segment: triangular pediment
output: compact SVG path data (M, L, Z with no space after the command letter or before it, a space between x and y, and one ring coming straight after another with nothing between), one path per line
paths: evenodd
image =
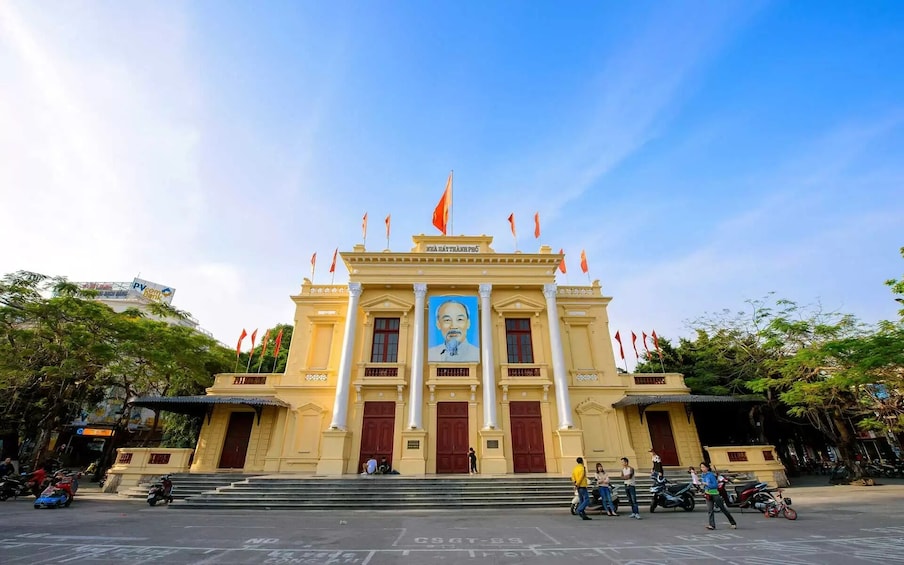
M540 312L546 309L546 304L528 296L519 294L505 299L494 304L494 309L499 313L522 312Z
M296 412L300 414L303 413L308 413L321 414L325 411L323 408L316 404L308 402L296 408Z
M413 302L404 300L390 294L385 294L367 300L361 303L361 308L366 311L380 311L409 312L413 307Z
M578 414L599 414L612 410L611 406L605 406L594 400L588 399L576 406L575 409Z

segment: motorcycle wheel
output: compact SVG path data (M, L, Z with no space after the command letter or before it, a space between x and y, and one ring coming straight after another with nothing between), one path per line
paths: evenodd
M683 500L682 507L684 511L689 512L694 510L695 506L695 500L693 496L688 493L683 495Z
M61 505L68 508L71 505L73 497L72 496L67 494L65 502Z
M150 499L147 501L150 506L155 506L157 501L156 499ZM573 515L574 514L574 510L572 510Z
M0 493L0 501L5 501L9 498L9 494L4 492L2 493Z
M654 513L656 508L657 508L658 503L656 497L654 497L651 502L650 507L650 513Z
M794 509L789 507L785 507L783 510L783 516L787 519L792 520L796 520L797 518L797 513Z

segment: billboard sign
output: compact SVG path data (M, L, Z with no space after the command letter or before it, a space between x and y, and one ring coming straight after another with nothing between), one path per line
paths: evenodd
M149 300L171 304L175 290L173 288L137 278L134 278L130 291L143 297Z

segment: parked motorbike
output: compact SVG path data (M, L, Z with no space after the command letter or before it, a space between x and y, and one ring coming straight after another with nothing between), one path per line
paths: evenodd
M599 487L596 486L595 479L590 479L590 488L589 488L591 500L585 512L596 512L600 514L604 513ZM617 486L610 484L609 487L613 505L616 512L618 511L620 500ZM579 497L576 491L571 503L570 510L572 515L576 515L576 510L579 503Z
M166 475L161 477L160 481L154 484L148 489L147 502L150 506L155 506L159 501L163 501L167 504L171 503L174 499L172 493L174 487L170 475Z
M53 477L50 483L41 493L36 499L34 505L34 509L45 508L50 508L69 507L78 489L78 480L81 476L81 473L58 471Z
M685 511L692 511L695 506L694 487L692 483L678 484L673 483L663 477L659 476L654 478L654 484L649 491L653 494L649 512L653 513L657 507L668 508L681 508Z
M25 477L24 475L19 477L9 476L0 479L0 501L4 501L11 497L15 498L29 493L29 489L26 483Z
M741 509L753 508L759 511L764 512L769 504L775 503L775 498L768 488L768 484L764 482L752 481L748 481L738 485L732 484L733 489L728 490L726 485L730 483L730 479L720 475L718 479L718 489L721 496L726 505L730 507L737 507Z

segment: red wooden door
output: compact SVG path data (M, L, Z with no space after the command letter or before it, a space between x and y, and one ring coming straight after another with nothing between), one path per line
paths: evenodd
M468 466L469 432L468 427L468 402L439 402L437 408L436 474L457 473L468 473Z
M247 450L254 421L254 413L248 412L233 412L230 417L218 468L225 469L240 469L244 468Z
M540 407L540 402L530 402L512 401L510 405L510 412L512 436L513 467L515 473L546 473L544 440Z
M656 411L651 412L647 411L644 415L647 420L653 451L660 455L663 465L668 466L679 466L679 460L673 434L668 412Z
M392 464L396 403L392 401L383 401L379 402L365 402L362 430L361 445L359 455L358 472L363 472L363 464L373 455L379 463L384 456L392 467Z

